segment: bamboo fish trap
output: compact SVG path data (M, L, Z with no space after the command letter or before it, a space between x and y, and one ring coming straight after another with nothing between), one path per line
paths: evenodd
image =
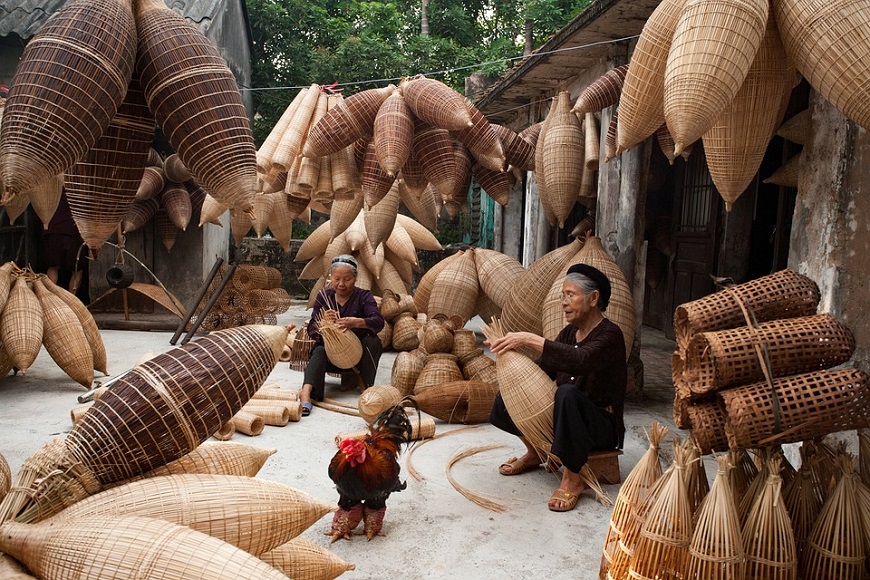
M69 306L59 297L45 288L39 278L33 280L33 288L43 314L44 323L43 344L52 358L67 375L87 389L92 386L94 375L94 364L90 344L78 318Z
M5 497L11 487L12 477L10 466L4 456L0 453L0 502Z
M342 369L349 369L355 367L359 362L364 354L362 344L359 338L351 331L343 329L337 326L336 321L325 316L320 316L317 325L318 329L322 336L327 357L332 364ZM339 309L338 304L330 304L325 291L321 296L326 300L327 308L337 313Z
M0 166L3 177L3 200L7 201L64 172L84 156L103 134L122 102L132 73L136 50L136 28L129 0L81 0L70 3L57 12L27 44L15 72L3 111L3 130L0 136Z
M347 571L355 570L355 565L345 561L327 549L302 538L294 538L294 539L260 556L264 562L283 572L289 577L299 580L332 580Z
M762 490L754 499L742 531L743 546L746 559L746 578L766 578L772 580L793 580L797 578L797 554L794 534L786 505L781 492L782 480L779 475L780 467L780 458L773 457L768 468L768 474Z
M136 18L139 42L136 67L150 109L182 161L198 182L218 201L229 207L244 211L250 211L256 186L256 154L249 119L234 76L216 49L198 28L173 11L160 0L143 0L138 3Z
M253 555L265 553L296 537L335 508L319 501L307 494L284 484L267 480L240 476L191 474L184 474L150 478L125 484L89 497L67 508L52 518L51 522L73 522L81 518L100 516L138 516L154 518L186 526L229 543Z
M231 418L263 383L276 364L287 336L287 328L275 326L247 326L220 331L157 356L131 370L106 391L64 440L55 440L27 459L16 477L15 489L0 505L0 521L12 518L26 523L50 516L69 504L99 490L101 486L140 475L181 457L193 450Z
M442 383L414 394L413 398L418 404L421 410L448 423L460 423L467 424L487 422L499 386L478 380L462 380Z
M95 516L62 523L50 523L30 525L13 522L0 524L0 548L20 560L43 580L58 580L78 577L93 580L157 577L167 580L218 580L222 578L236 578L240 580L286 580L286 576L252 555L219 539L180 525L152 518L133 516Z
M71 308L77 317L84 331L92 353L94 369L108 376L107 363L107 356L103 340L92 314L79 299L69 292L53 283L46 275L45 277L39 277L43 285L50 291L59 297Z

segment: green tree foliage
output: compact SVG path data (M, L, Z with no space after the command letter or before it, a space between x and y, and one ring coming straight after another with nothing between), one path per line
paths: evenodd
M583 10L590 0L428 0L429 35L421 35L421 0L370 1L350 0L247 0L253 39L253 75L255 114L255 135L259 141L266 136L298 90L276 88L385 79L427 73L461 91L466 76L478 72L491 76L504 73L511 59L522 55L527 21L531 24L532 44L536 47ZM345 95L376 86L385 86L384 82L369 84L351 84L343 89Z

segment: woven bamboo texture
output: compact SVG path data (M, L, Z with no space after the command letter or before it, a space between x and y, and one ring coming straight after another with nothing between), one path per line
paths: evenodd
M584 170L583 177L584 183L587 179L587 171L594 171L598 169L600 158L600 133L597 120L593 113L586 113L583 123L584 135ZM581 185L581 196L584 191L585 187Z
M31 206L46 230L59 205L62 193L64 183L64 179L62 175L58 175L49 180L43 182L30 190L29 194Z
M562 287L567 269L566 265L554 279L547 294L543 299L541 308L542 328L542 336L547 339L554 340L559 333L567 324L562 307ZM576 261L573 257L571 262Z
M234 427L235 431L250 436L259 436L264 429L265 425L264 419L258 415L242 409L235 414L230 420Z
M223 226L223 222L221 220L221 216L228 210L227 206L217 200L209 194L206 194L200 209L200 225L211 223L215 225Z
M612 69L594 81L582 91L571 110L580 118L589 113L597 112L619 102L622 89L629 65L622 65Z
M155 518L186 526L229 543L253 555L263 554L296 537L322 517L335 509L303 492L283 484L266 480L239 476L200 474L180 474L146 479L116 487L84 499L61 512L53 518L53 522L72 522L80 518L99 516L138 516Z
M264 562L297 580L332 580L347 571L355 570L355 565L345 561L335 554L316 544L303 538L294 538L294 539L260 556Z
M550 207L550 211L556 218L561 229L574 206L581 183L585 152L583 132L579 118L571 112L568 94L564 91L554 104L548 115L548 123L541 156L541 164L536 157L536 173L543 174L546 187L540 191L541 204Z
M575 239L570 243L551 251L533 262L529 268L516 277L510 287L508 298L502 305L502 326L506 332L515 331L527 331L540 335L542 331L541 312L542 303L556 276L582 247L583 242Z
M161 204L172 223L180 230L185 231L190 221L192 214L191 200L186 188L180 183L170 183L163 191L161 195ZM257 198L266 198L266 196L258 195Z
M167 253L171 252L177 238L179 230L170 218L165 208L160 208L154 216L154 230L161 240L163 247ZM240 236L236 241L237 245L241 240Z
M665 122L664 112L665 70L673 36L686 0L663 0L652 13L645 24L632 54L622 89L619 105L621 119L617 127L617 144L619 152L627 150L649 137ZM673 146L666 153L673 157Z
M427 355L424 363L415 383L414 390L414 395L420 395L429 389L434 388L444 383L459 381L463 381L463 375L459 367L456 356L449 353L433 353Z
M577 262L587 264L597 268L605 274L611 283L611 298L604 315L613 322L618 325L623 334L625 344L627 360L632 350L637 327L634 300L631 293L631 288L621 270L605 249L600 238L596 236L587 238L582 248L576 255Z
M806 457L804 452L806 447L802 445L801 450L802 464L792 482L785 487L783 493L783 501L790 519L790 526L793 531L797 557L800 563L813 527L824 504L824 496L821 488L814 479L815 470L813 466L816 462L815 458Z
M403 396L409 395L413 394L416 383L423 368L425 359L425 355L416 350L399 352L394 361L391 371L391 384L398 389Z
M464 252L461 250L441 260L427 270L420 279L413 295L413 300L418 312L426 314L429 308L429 304L434 284L437 278L444 269L450 264L463 259Z
M699 332L725 329L745 325L746 321L740 306L740 300L752 311L758 323L781 318L790 318L815 314L820 294L816 283L788 268L678 306L674 314L674 324L677 347L685 350L690 339Z
M451 195L453 191L454 182L457 171L452 138L447 130L424 123L418 119L415 124L412 148L413 153L420 163L424 176L442 196Z
M632 537L636 538L640 531L642 520L638 517L640 506L645 503L655 484L661 478L660 445L669 431L655 420L648 430L649 448L635 465L621 486L614 504L603 549L599 578L606 579L619 547L620 540Z
M768 177L763 180L764 183L778 185L785 187L798 188L802 155L802 153L795 155L785 162Z
M143 477L155 477L174 474L199 474L232 475L248 477L255 477L270 456L275 453L275 449L265 449L238 443L216 443L207 441L188 454L178 459L147 473Z
M535 149L541 130L542 130L543 122L538 122L528 127L520 132L519 135L521 137L525 140Z
M436 426L435 422L431 417L423 416L411 415L408 409L409 415L409 419L412 426L412 432L409 440L417 441L433 437L436 431ZM357 431L341 433L337 434L334 438L334 442L337 448L343 439L363 439L371 435L369 428Z
M93 357L88 339L78 317L62 299L47 289L38 278L31 283L43 315L43 344L51 357L67 375L87 389L90 389L94 376L94 368Z
M368 388L359 396L358 403L358 408L360 415L369 425L385 410L400 404L403 394L397 387L390 385L382 385L373 385Z
M494 250L479 248L475 248L475 261L480 288L497 306L503 308L510 295L511 286L525 271L521 264L512 257Z
M378 161L376 149L374 142L372 140L367 147L361 170L361 187L365 202L365 206L370 207L379 203L390 191L396 179L388 175L386 171L381 167Z
M216 580L222 578L277 580L287 577L252 555L219 539L180 525L152 518L134 516L118 517L96 516L63 523L30 525L8 522L2 525L2 549L19 559L32 571L45 580L84 578L95 580L142 577L145 570L149 576L172 580Z
M249 119L234 76L217 50L197 27L167 7L161 0L139 1L136 14L138 37L138 53L136 67L150 109L178 155L199 183L216 199L229 207L245 211L250 209L256 187L256 154Z
M415 248L422 250L426 250L435 251L443 249L440 243L430 230L426 228L423 224L400 213L397 217L397 224L403 227L407 232Z
M5 497L11 487L12 477L10 466L4 456L0 453L0 502Z
M254 196L253 205L253 217L252 222L257 238L262 238L268 226L268 220L274 206L275 198L267 194L258 194Z
M173 153L166 157L163 163L163 170L168 180L179 183L182 183L188 180L192 177L188 169L177 154Z
M534 148L531 144L509 128L503 125L497 124L491 124L492 129L502 144L507 162L515 168L525 171L534 171Z
M150 199L160 193L165 185L166 179L162 167L146 166L143 171L141 178L135 193L135 199L140 200ZM147 103L144 102L144 94L140 89L139 93L141 96L142 104L147 108Z
M370 244L369 250L376 248L386 241L391 235L396 224L396 218L399 207L399 201L398 182L394 181L386 194L377 204L363 209L363 221L365 225L364 230ZM417 262L413 252L413 245L410 246L411 254Z
M359 172L355 162L352 146L348 146L335 153L329 155L333 192L336 200L343 199L351 199L360 191L361 185Z
M3 201L8 200L65 171L82 158L103 134L123 101L132 72L136 51L136 27L130 2L122 0L92 0L87 2L71 3L60 10L28 42L17 65L3 111L3 130L0 136L0 166L3 176Z
M122 229L125 234L132 232L142 227L152 219L160 208L158 198L151 198L146 200L135 200L128 208L122 223Z
M743 528L742 534L746 564L746 578L764 578L772 580L797 579L797 555L794 534L789 516L781 491L782 482L775 463L770 469L763 488L754 501Z
M328 155L352 144L359 139L371 135L374 121L380 106L397 89L393 84L383 88L365 90L345 98L339 105L332 108L309 132L302 153L308 157Z
M687 145L693 143L711 128L738 92L762 43L769 12L769 2L765 0L719 0L712 2L697 0L688 0L680 16L674 33L665 71L664 113L668 127L675 140L675 154L680 154Z
M697 522L697 515L700 506L710 491L710 487L704 463L701 459L701 448L690 434L686 441L684 446L686 451L687 470L685 476L689 502L693 515L693 521Z
M43 312L39 301L29 286L24 276L18 276L15 281L0 317L0 337L7 353L14 366L23 372L29 368L38 355L43 341L44 321Z
M423 335L421 341L421 345L427 353L450 353L458 356L453 352L454 342L454 331L450 325L442 323L436 318L432 318L423 325Z
M465 98L457 92L440 81L423 77L418 77L403 82L400 86L408 106L416 117L433 126L452 131L460 131L472 125L473 120L467 107Z
M834 432L865 427L870 423L870 397L867 374L854 369L820 371L774 379L772 388L764 382L722 391L720 395L725 403L727 416L726 429L730 446L742 448L752 447L768 439L781 443L804 440Z
M845 0L823 3L811 0L783 0L775 3L773 7L784 45L789 56L810 85L847 116L866 129L870 124L870 106L866 98L865 86L870 79L867 57L870 41L865 33L870 19L870 8L863 3Z
M374 143L378 161L386 173L393 178L405 164L410 154L413 135L414 123L410 112L403 98L401 90L397 90L386 99L379 108L373 124Z
M473 251L467 251L461 258L451 261L438 275L432 287L428 305L427 312L430 317L442 314L448 317L457 315L463 319L462 326L474 316L477 297L479 287Z
M428 182L422 191L418 194L413 189L404 179L399 179L399 196L402 203L411 213L416 221L418 221L420 225L428 230L432 230L436 229L437 213L435 206L435 202L431 187Z
M469 113L472 122L470 126L454 132L453 136L461 143L465 145L480 165L490 170L499 172L504 170L506 166L506 158L504 148L498 136L484 116L471 101L464 97L464 104Z
M451 352L460 359L469 354L476 352L477 348L477 338L476 334L473 330L462 328L455 330L453 334L454 339Z
M725 411L720 401L709 401L688 403L686 410L693 436L703 455L713 451L726 451L729 447L729 442L726 433L726 422Z
M723 198L729 212L733 203L747 188L758 171L770 141L781 120L782 110L771 104L783 101L791 92L794 69L787 56L781 42L775 20L772 16L767 21L766 30L760 46L740 88L714 124L703 136L704 150L710 173L717 190Z
M357 190L352 198L334 201L330 213L330 234L333 239L346 231L360 214L363 207L363 197L361 190Z
M228 421L228 422L221 426L221 428L212 435L215 440L222 441L229 441L234 436L235 432L235 427L232 421Z
M306 261L317 256L323 255L331 239L329 219L313 231L305 240L299 248L293 259L297 262Z
M806 144L811 138L813 133L812 124L812 116L809 109L804 109L783 122L776 131L776 134L791 142L802 145Z
M471 172L477 182L485 193L502 206L507 206L509 201L511 189L510 174L499 171L494 171L476 163L472 165Z
M52 282L46 276L39 279L46 289L58 296L73 312L77 318L83 330L92 354L94 369L108 375L106 349L100 333L92 314L77 297Z
M475 351L464 356L459 359L460 365L463 371L463 376L468 380L481 380L493 384L497 384L497 380L496 365L493 359L483 354L482 349L475 349Z
M259 172L266 174L272 169L272 157L283 135L290 123L309 89L304 88L299 91L291 102L286 108L283 113L257 151L257 168Z
M734 579L745 578L745 561L740 522L735 505L735 497L727 474L731 468L725 455L717 456L718 470L712 487L695 516L695 528L690 549L689 578L718 579Z
M412 397L419 405L421 410L435 417L448 423L457 423L470 424L487 422L496 395L498 391L498 386L482 381L465 380L448 382L434 386Z

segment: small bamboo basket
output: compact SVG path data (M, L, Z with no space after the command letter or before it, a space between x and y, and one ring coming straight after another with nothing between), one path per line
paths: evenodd
M448 382L461 381L464 379L455 356L449 353L434 353L428 355L425 360L424 364L415 384L414 390L414 394L418 395L422 393L426 390Z
M289 364L290 368L295 371L302 372L306 370L314 342L309 336L307 332L307 323L299 328L293 341L291 347L291 356Z
M402 312L395 321L393 327L392 346L395 351L410 351L418 348L420 344L418 333L422 326L422 324L408 312Z
M403 396L399 389L391 385L373 385L365 390L359 397L358 402L359 414L370 426L374 420L385 410L400 404Z
M403 396L414 394L414 388L421 372L425 361L425 355L416 349L415 350L399 352L394 361L391 371L391 384L398 389Z

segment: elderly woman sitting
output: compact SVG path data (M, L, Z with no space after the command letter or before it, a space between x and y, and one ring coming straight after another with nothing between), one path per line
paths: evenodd
M385 322L371 292L355 286L358 266L356 261L351 255L339 255L332 260L329 271L329 287L319 293L313 306L311 319L308 324L308 332L314 342L300 395L303 416L308 416L312 409L311 399L322 401L324 396L325 372L347 372L329 363L322 336L316 323L323 317L333 320L339 328L348 329L355 333L362 343L363 351L361 360L353 369L361 389L373 385L383 347L377 334L384 328Z
M550 452L560 458L564 468L560 484L548 502L549 510L568 511L574 508L584 487L579 474L591 450L606 450L621 447L624 435L623 410L627 379L627 370L623 335L618 326L603 316L602 312L607 308L611 291L609 280L599 269L583 264L577 264L570 267L562 285L562 307L568 324L553 341L527 332L511 332L491 343L491 351L496 354L522 346L530 347L540 354L537 364L557 382L554 406L554 437ZM516 427L499 393L489 416L492 424L521 438L527 450L523 457L510 459L499 468L501 474L511 476L540 467L542 458Z

